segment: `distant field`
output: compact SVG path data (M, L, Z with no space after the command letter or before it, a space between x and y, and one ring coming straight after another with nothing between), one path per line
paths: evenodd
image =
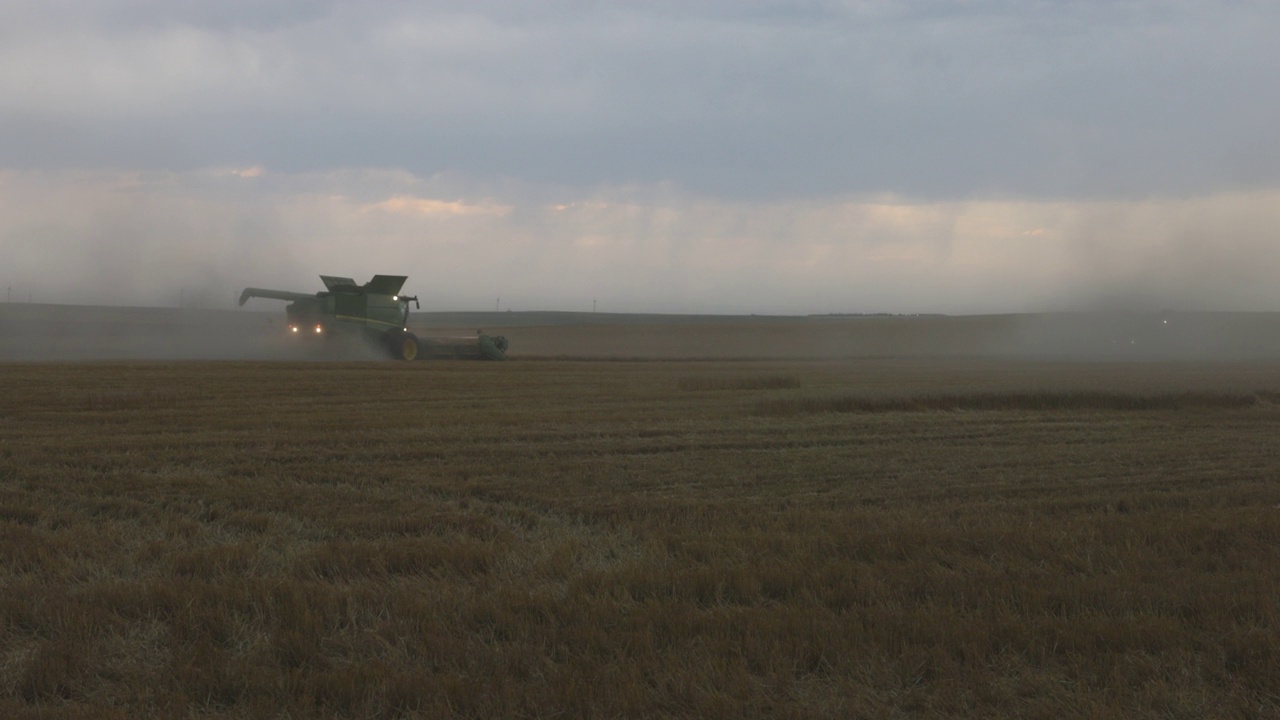
M510 339L509 358L710 360L746 359L763 360L879 358L887 357L1084 359L1099 360L1241 360L1280 359L1280 313L1075 313L968 316L740 316L525 312L435 313L413 312L408 325L422 337L475 336L477 330ZM315 359L314 349L285 337L283 309L273 312L160 308L122 308L0 303L0 360L139 359L288 360Z
M509 363L110 362L0 364L0 716L20 718L247 717L812 717L1259 718L1280 716L1280 369L1274 361L1220 363L1074 363L976 358L815 361L588 362L525 359Z

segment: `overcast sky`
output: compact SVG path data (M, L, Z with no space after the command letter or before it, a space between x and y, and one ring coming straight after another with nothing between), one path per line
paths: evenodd
M839 0L524 1L8 0L0 5L0 282L14 300L227 306L243 285L317 290L317 274L405 273L427 309L518 309L699 312L1013 312L1087 308L1280 310L1280 3L1161 0Z

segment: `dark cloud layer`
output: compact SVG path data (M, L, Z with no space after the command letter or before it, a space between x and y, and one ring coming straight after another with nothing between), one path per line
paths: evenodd
M1262 3L768 2L595 3L437 2L20 2L6 10L0 76L9 90L0 105L0 165L25 168L98 166L185 169L241 163L300 173L345 166L402 167L423 176L446 172L576 185L670 182L707 195L756 198L886 192L933 198L987 196L1134 197L1268 186L1280 181L1280 150L1271 130L1280 120L1280 95L1270 91L1280 58L1271 48L1280 23L1280 6Z

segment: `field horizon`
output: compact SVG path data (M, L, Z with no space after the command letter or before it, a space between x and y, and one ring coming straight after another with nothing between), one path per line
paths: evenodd
M415 312L410 315L409 328L424 337L474 336L478 330L508 337L510 359L689 359L750 360L843 359L889 357L994 357L1020 359L1198 361L1280 358L1280 312L1077 312L977 315L905 314L836 314L797 316L741 315L673 315L569 312L499 312ZM290 360L323 358L283 336L284 311L146 307L117 307L0 303L0 361L169 359L206 360Z

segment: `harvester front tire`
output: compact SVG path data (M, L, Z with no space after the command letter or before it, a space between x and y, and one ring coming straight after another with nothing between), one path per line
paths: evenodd
M403 332L392 333L388 342L391 355L396 360L412 361L418 357L420 346L417 338L413 333L407 331Z

